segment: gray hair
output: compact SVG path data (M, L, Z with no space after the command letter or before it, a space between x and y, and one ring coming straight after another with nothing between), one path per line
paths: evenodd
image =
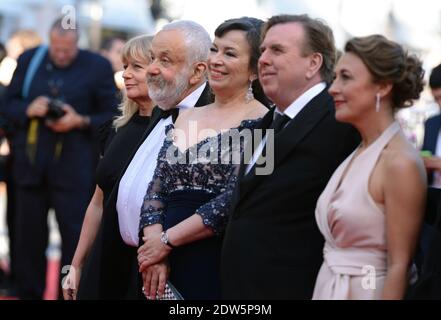
M170 23L164 26L161 30L180 30L183 34L187 50L187 54L188 64L196 63L201 61L206 62L208 58L209 53L212 43L211 39L207 31L199 24L195 22L188 20L178 20Z
M59 18L55 20L52 24L50 28L50 33L55 32L63 36L67 34L68 33L73 33L76 35L77 41L79 38L79 26L76 20L73 26L68 23L66 27L65 22L66 24L65 17L59 17Z

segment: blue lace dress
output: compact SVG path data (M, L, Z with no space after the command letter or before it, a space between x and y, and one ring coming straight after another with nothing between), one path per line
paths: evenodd
M222 235L228 219L228 213L234 188L236 183L238 167L244 148L251 136L252 131L260 119L255 120L243 120L240 126L207 138L194 145L183 152L173 144L174 128L172 123L165 128L167 136L159 153L157 165L154 175L145 196L140 219L140 232L144 227L154 224L161 223L165 231L196 213L201 216L203 223L214 231L215 236L178 247L172 250L169 256L170 270L169 280L185 299L220 299L220 276L219 272ZM239 133L242 138L237 139Z

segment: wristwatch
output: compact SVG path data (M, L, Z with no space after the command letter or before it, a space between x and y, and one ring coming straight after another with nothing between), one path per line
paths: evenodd
M163 231L161 234L160 238L161 242L173 249L177 248L169 242L169 240L168 235L166 231Z

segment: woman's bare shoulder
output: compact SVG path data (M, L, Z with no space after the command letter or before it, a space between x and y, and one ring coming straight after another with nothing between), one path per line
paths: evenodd
M401 137L389 145L391 146L387 148L383 151L382 155L384 162L386 175L389 175L391 179L401 175L411 175L418 174L425 175L425 169L423 161L418 152L408 141L404 141Z

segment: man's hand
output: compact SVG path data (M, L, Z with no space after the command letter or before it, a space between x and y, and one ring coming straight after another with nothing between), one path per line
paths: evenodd
M433 157L423 157L424 164L427 170L430 170L441 171L441 158L436 156L431 156Z
M27 118L43 117L47 114L48 110L48 108L49 98L48 98L44 96L40 96L31 102L26 111Z
M54 131L60 133L64 133L70 131L74 129L82 128L88 125L88 121L86 117L79 115L69 104L64 104L63 109L66 114L59 119L54 121L52 120L47 120L46 125Z

